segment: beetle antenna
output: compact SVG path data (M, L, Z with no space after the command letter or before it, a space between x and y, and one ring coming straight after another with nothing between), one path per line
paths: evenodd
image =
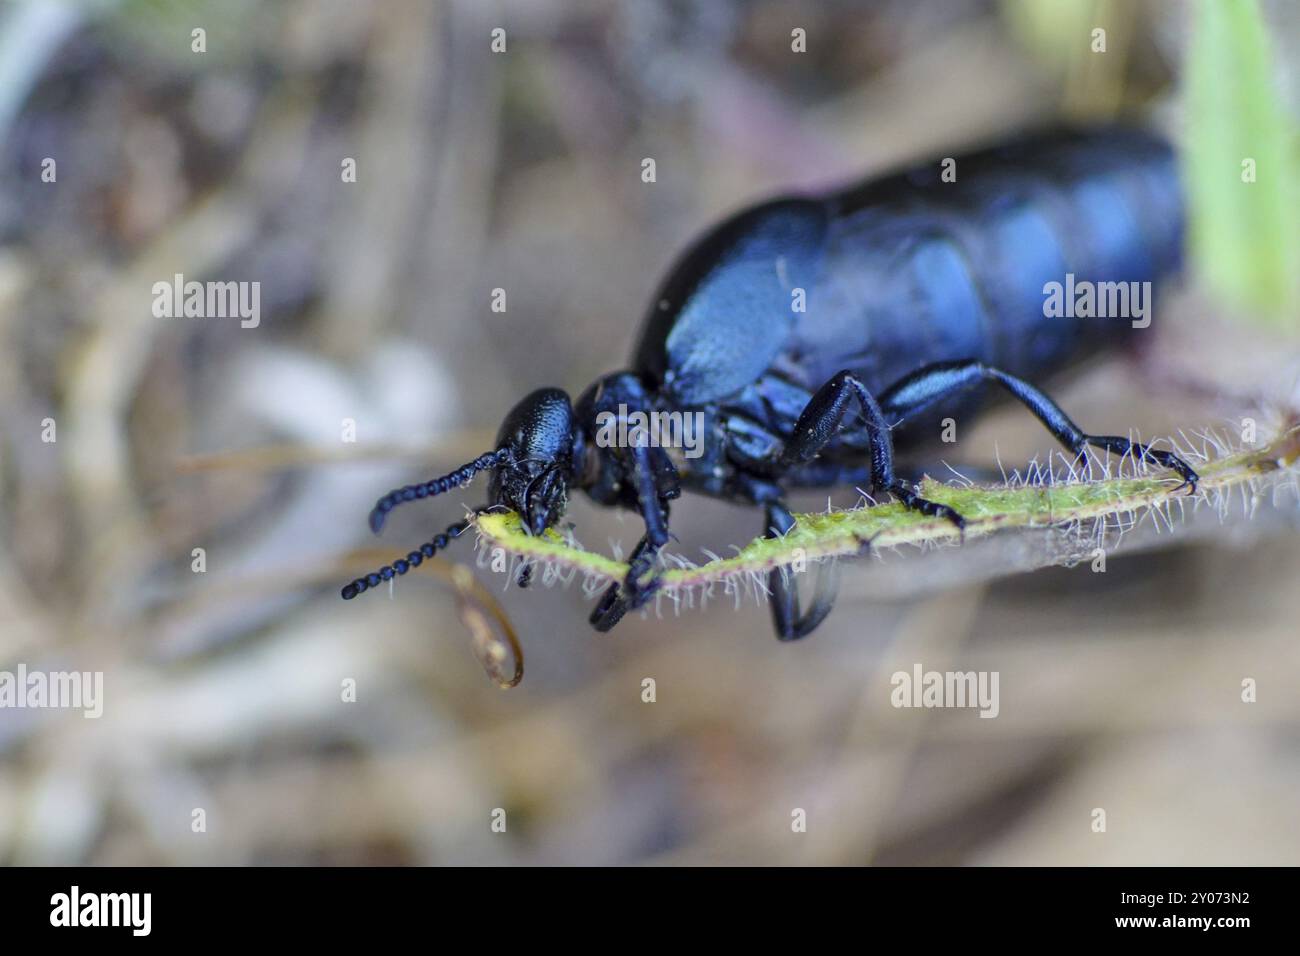
M450 525L445 532L435 536L431 541L412 551L404 558L400 558L365 576L360 577L341 589L341 597L345 600L351 600L361 593L397 576L403 575L413 567L418 567L426 559L432 558L439 551L445 549L450 542L460 536L470 525L471 521L467 518Z
M423 483L395 489L379 499L369 516L369 523L373 533L379 533L389 512L399 504L440 494L469 482L478 472L498 465L505 461L509 453L503 448L483 455L447 474Z

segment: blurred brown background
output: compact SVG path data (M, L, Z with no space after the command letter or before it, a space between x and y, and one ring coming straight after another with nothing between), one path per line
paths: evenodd
M581 587L515 590L484 568L475 571L515 622L528 658L524 683L504 693L483 678L445 582L421 574L344 606L336 588L368 565L366 511L391 486L440 474L486 448L505 410L534 386L559 385L573 393L627 360L644 306L675 253L718 216L772 191L830 184L1044 119L1138 113L1176 132L1187 10L1182 3L1089 4L1120 48L1103 62L1064 61L1035 45L1043 15L1015 2L772 2L315 0L4 4L0 26L0 666L104 671L105 714L0 709L0 860L9 863L1295 863L1300 861L1300 714L1295 496L1154 537L1094 575L1087 564L1004 578L950 555L902 556L846 566L837 611L809 641L778 645L765 607L752 601L629 618L607 637L591 632ZM1223 398L1243 381L1292 401L1295 344L1232 326L1194 293L1166 301L1171 381L1105 364L1064 387L1060 401L1092 430L1163 434L1221 424L1239 411ZM913 666L1001 672L1001 715L892 709L888 675ZM261 282L261 320L153 318L150 287L175 275ZM756 511L689 499L673 509L680 553L725 552L761 531ZM1015 461L1052 448L1027 415L1011 412L962 439L965 462ZM396 556L482 501L486 482L394 516L379 545ZM569 513L587 547L635 544L638 524L576 501ZM1298 7L1266 4L1284 64L1294 64ZM1259 681L1258 703L1241 703L1242 679ZM57 184L40 181L43 158L57 158ZM807 30L808 53L791 53L793 28ZM657 159L657 183L640 181L645 156ZM808 832L791 833L792 809L807 811ZM490 830L493 808L507 810L507 833ZM207 53L191 52L193 28L206 29ZM1095 807L1108 811L1107 833L1091 832ZM343 159L356 159L357 183L341 182ZM342 419L356 420L356 444L341 441ZM657 681L657 702L641 702L645 677ZM506 53L489 48L495 27L506 29ZM41 442L43 419L57 422L57 442ZM206 549L206 572L191 571L193 548ZM489 308L496 287L508 292L504 314ZM191 831L193 809L206 810L207 832ZM448 558L474 563L465 541Z

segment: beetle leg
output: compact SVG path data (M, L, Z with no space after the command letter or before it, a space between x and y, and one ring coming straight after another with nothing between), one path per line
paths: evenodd
M834 438L851 401L856 399L861 409L870 444L872 491L886 490L895 495L907 508L949 520L960 529L966 524L961 515L950 507L922 498L910 485L896 478L893 466L894 460L890 426L880 406L862 383L848 370L841 370L817 391L801 414L778 462L780 469L789 470L807 463Z
M1084 443L1122 456L1131 454L1134 458L1150 461L1176 472L1183 480L1179 488L1188 487L1187 495L1195 494L1199 480L1199 476L1186 461L1172 452L1153 448L1146 444L1135 442L1121 436L1084 435ZM1077 461L1082 458L1084 448L1074 449Z
M623 582L614 582L606 590L597 606L590 616L589 621L598 632L608 632L620 621L627 611L640 607L658 590L657 576L642 584L630 584L633 580L637 581L653 569L659 548L653 545L648 535L641 539L629 560L629 573Z
M880 406L887 419L896 425L937 402L985 382L996 382L1033 413L1055 438L1079 458L1089 445L1121 455L1131 454L1137 459L1147 460L1176 472L1191 494L1195 492L1199 477L1186 461L1171 452L1152 448L1120 436L1091 435L1082 431L1047 394L1021 379L975 360L938 363L921 368L893 385L882 394Z
M598 631L605 632L613 628L627 611L642 607L659 588L661 571L657 564L658 552L669 541L667 500L677 494L676 482L665 492L661 494L654 467L658 449L636 447L631 450L627 479L635 488L638 508L646 524L646 532L629 560L629 570L624 581L611 584L590 617L590 622Z
M769 572L768 582L773 621L779 641L791 641L804 637L818 627L832 609L838 588L838 565L833 562L818 568L813 604L806 614L800 614L800 604L797 586L786 569L778 567ZM766 504L766 538L781 537L794 526L795 520L784 504L778 501L771 501Z

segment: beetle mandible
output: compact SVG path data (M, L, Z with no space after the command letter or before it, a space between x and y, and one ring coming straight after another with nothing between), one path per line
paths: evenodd
M376 534L394 506L459 488L480 471L490 471L489 506L513 509L534 535L558 523L575 488L599 504L633 509L646 526L623 581L610 584L589 619L603 632L657 592L660 552L669 539L669 507L683 488L764 508L766 536L785 535L795 522L784 501L789 489L853 484L895 497L909 508L963 525L961 514L925 498L895 471L895 454L934 441L941 417L974 414L989 383L1024 405L1071 452L1082 456L1089 446L1167 467L1193 492L1199 477L1179 456L1120 437L1086 434L1030 379L1040 380L1132 335L1130 316L1050 318L1044 304L1049 282L1154 283L1179 268L1183 228L1182 202L1172 149L1152 133L1115 127L1031 134L957 159L957 181L945 182L938 161L826 195L778 197L735 214L701 238L669 273L649 309L630 369L606 375L586 389L575 404L558 388L531 392L506 415L493 450L435 480L394 490L377 501L369 519ZM701 455L690 459L642 440L616 447L596 441L598 420L636 413L701 413L705 424ZM831 609L835 591L819 580L815 600L804 612L794 584L777 568L769 575L773 621L780 640L797 639L814 630ZM471 526L466 518L407 555L341 589L348 600L430 558Z

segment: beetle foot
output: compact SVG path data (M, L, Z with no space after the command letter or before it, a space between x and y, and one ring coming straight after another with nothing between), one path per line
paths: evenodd
M959 512L949 506L923 498L906 482L898 481L888 489L909 509L918 511L928 516L944 518L956 526L959 531L964 532L966 520Z
M1172 471L1182 478L1182 482L1175 491L1187 488L1187 495L1196 494L1200 476L1186 461L1174 453L1163 449L1156 449L1121 436L1090 436L1085 436L1085 443L1121 456L1130 455L1136 460L1142 460L1156 464ZM1082 446L1078 453L1082 458L1083 452Z
M619 583L612 583L605 592L597 606L589 617L589 622L595 630L602 633L610 631L621 619L627 611L627 602L623 600Z
M660 589L662 585L662 569L655 567L648 576L642 575L635 579L631 571L624 583L624 589L630 610L638 609L648 602Z
M653 557L641 556L633 561L623 582L615 582L608 587L597 606L588 620L598 632L608 632L620 621L627 611L641 608L662 587L662 569L655 564Z

